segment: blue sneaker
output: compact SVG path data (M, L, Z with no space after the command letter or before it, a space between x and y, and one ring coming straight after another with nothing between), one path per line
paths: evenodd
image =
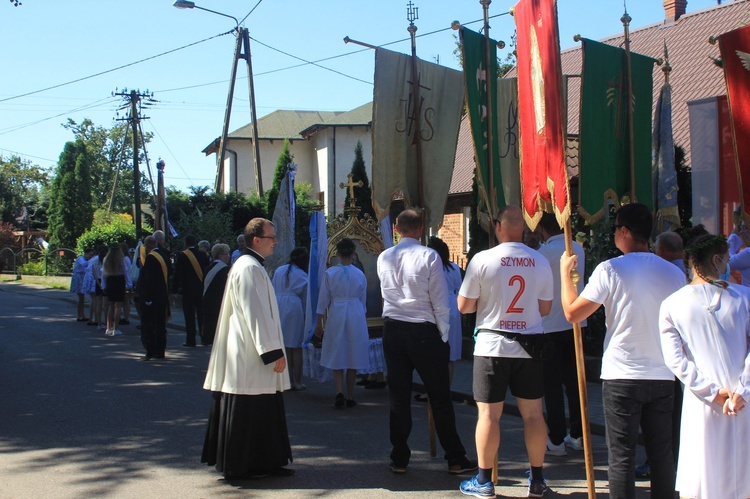
M536 498L541 498L548 489L545 479L535 480L529 477L529 482L528 493L527 497Z
M469 480L462 481L459 489L463 494L481 498L495 498L496 496L494 485L491 481L484 484L478 484L478 474Z

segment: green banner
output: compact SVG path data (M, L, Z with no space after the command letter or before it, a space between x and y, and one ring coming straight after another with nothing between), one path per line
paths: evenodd
M478 168L476 177L479 193L478 211L487 211L493 218L498 209L506 205L501 174L497 120L497 44L493 39L489 40L490 54L489 58L490 68L487 68L486 48L487 42L485 37L468 29L461 29L467 106ZM493 159L492 186L490 182L488 143L488 116L493 120L492 141L494 146L492 149Z
M621 204L624 196L630 196L631 187L628 115L628 86L626 50L590 40L583 39L583 65L581 99L579 153L580 181L579 186L580 198L579 211L589 223L595 221L604 215L605 199L610 198ZM631 52L633 126L634 134L635 194L637 202L652 206L651 149L651 116L653 93L652 73L655 59Z

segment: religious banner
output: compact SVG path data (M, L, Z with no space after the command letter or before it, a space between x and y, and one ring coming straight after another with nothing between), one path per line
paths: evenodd
M479 212L487 212L490 219L494 217L498 210L506 205L505 193L503 189L503 177L501 169L500 150L498 138L499 132L496 120L498 113L496 85L498 72L497 59L497 44L493 39L489 39L489 67L486 53L487 43L486 37L463 27L460 31L466 92L466 106L474 145L476 165L476 180L478 192L477 208ZM490 118L493 118L492 141L494 147L490 148L488 127ZM490 154L492 154L492 172L490 172Z
M626 194L630 201L637 201L653 208L651 165L651 114L653 95L653 83L652 74L654 59L631 51L632 107L634 136L635 196L631 193L630 151L629 146L627 57L624 49L583 38L583 61L580 120L579 179L580 202L579 211L588 224L594 222L604 216L606 199L612 199L618 207Z
M556 5L555 0L521 0L515 7L514 15L517 28L517 47L518 93L521 140L520 168L523 212L529 226L533 230L541 217L544 205L550 205L560 225L564 225L570 214L567 173L565 162L566 134L564 122L563 89Z
M521 206L520 167L520 156L519 152L520 146L518 100L518 82L516 78L497 78L497 111L496 118L498 137L497 147L500 160L500 168L502 180L502 188L506 204Z
M728 97L736 167L740 193L740 200L743 218L750 221L750 87L748 83L750 68L750 26L746 26L719 36L719 41Z
M677 202L678 196L677 174L675 167L675 156L672 121L671 85L666 81L661 90L658 98L654 115L654 126L652 138L653 147L652 184L654 188L654 206L656 213L655 234L675 230L680 227L680 220Z
M417 59L417 82L419 90L419 103L415 102L410 56L378 48L376 52L372 139L373 146L372 175L373 203L378 219L382 220L388 213L392 197L402 191L406 206L421 205L426 211L426 227L437 227L441 223L452 175L463 101L463 80L460 72ZM421 148L422 188L424 199L419 200L417 153L417 141Z
M321 280L326 271L328 241L325 214L319 211L314 211L311 215L309 229L311 238L310 257L308 268L308 276L307 297L308 311L305 323L306 339L303 345L303 375L323 382L332 378L332 371L320 365L321 349L314 346L311 342L313 335L317 317L315 313L319 295Z
M276 269L280 266L288 263L291 252L295 247L295 238L294 225L296 206L294 191L294 181L296 174L296 165L290 164L286 173L280 184L279 191L272 219L278 240L273 253L265 261L264 266L269 275L272 276Z

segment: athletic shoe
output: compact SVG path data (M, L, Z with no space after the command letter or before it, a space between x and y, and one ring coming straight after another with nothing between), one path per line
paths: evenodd
M530 477L529 478L528 497L537 498L543 497L544 494L548 489L545 479L535 480Z
M461 456L463 457L452 460L449 460L449 470L448 470L450 474L460 474L470 472L477 470L478 465L476 461L469 460L466 456Z
M564 444L574 450L579 451L584 449L583 445L583 441L582 437L575 438L568 435L564 439Z
M119 330L113 330L113 335L122 335L123 333Z
M484 484L478 484L478 475L468 480L462 481L458 490L464 494L480 498L495 498L496 496L494 485L491 481Z
M565 442L558 445L553 444L548 436L546 448L546 455L553 456L567 456L567 451L565 446Z
M355 400L351 399L347 399L345 404L347 408L353 408L357 406L357 402Z
M105 324L101 324L97 326L97 330L107 330L107 328Z
M106 329L105 334L105 335L110 336L114 336L115 334L114 330Z
M391 471L395 474L405 474L407 470L407 466L405 465L401 466L396 464L392 462L391 461L390 466Z

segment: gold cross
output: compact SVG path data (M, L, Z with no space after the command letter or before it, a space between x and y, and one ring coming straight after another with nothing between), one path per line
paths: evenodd
M354 187L363 187L363 181L353 182L353 174L349 173L347 176L349 181L348 183L340 183L339 187L343 189L348 188L349 190L349 196L352 200L355 198L354 191Z

